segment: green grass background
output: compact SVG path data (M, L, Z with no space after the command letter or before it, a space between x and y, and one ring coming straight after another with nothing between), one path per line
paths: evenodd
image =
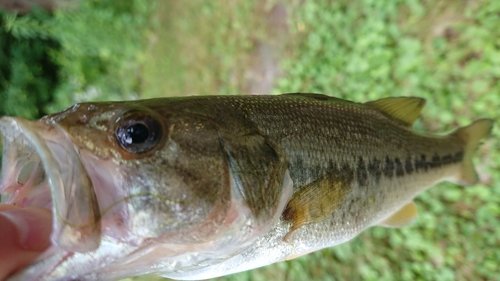
M196 1L96 0L81 2L79 7L47 13L38 9L27 15L0 13L0 115L20 115L35 119L44 114L61 110L74 103L89 100L112 100L189 95L224 94L250 94L260 84L254 73L270 71L272 83L265 93L300 92L316 92L361 102L389 96L418 96L428 99L422 118L415 124L415 129L439 132L448 131L480 117L500 119L500 1L406 0L319 0L287 1L268 0L246 1ZM500 174L499 133L495 127L492 137L484 141L474 158L481 183L468 189L444 182L416 198L419 219L410 226L399 229L371 228L347 243L296 259L217 279L224 280L500 280ZM139 277L126 280L162 280L157 277Z

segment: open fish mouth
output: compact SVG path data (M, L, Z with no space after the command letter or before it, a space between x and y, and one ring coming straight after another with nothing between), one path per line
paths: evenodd
M0 120L0 130L3 140L2 180L0 185L1 203L16 205L22 207L40 207L53 211L53 230L51 236L52 243L56 246L70 252L86 252L94 250L99 247L101 231L99 207L92 183L80 160L78 149L74 145L66 131L60 126L53 122L29 121L21 118L5 117Z

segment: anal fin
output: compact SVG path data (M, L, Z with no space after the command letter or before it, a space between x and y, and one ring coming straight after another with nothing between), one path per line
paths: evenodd
M293 254L286 257L285 260L287 260L287 261L295 259L311 253L315 251L313 249L312 251L308 251L301 253L297 254Z
M391 216L377 224L380 226L395 228L406 226L414 221L418 215L417 209L415 203L411 201Z

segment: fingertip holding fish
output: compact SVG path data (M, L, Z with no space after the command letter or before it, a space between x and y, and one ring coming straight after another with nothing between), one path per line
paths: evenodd
M28 207L26 208L11 208L2 210L0 209L0 215L7 219L16 227L18 234L18 241L21 246L26 249L36 251L42 251L50 245L50 240L48 239L52 230L52 214L48 209Z
M11 205L0 204L0 280L2 280L8 275L34 261L46 249L51 245L50 238L50 234L52 230L52 215L50 211L42 208L22 208Z

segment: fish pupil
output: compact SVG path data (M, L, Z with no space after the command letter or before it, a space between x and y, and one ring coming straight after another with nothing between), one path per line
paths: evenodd
M143 143L148 140L150 134L149 130L147 126L141 123L137 123L130 126L126 129L126 143L129 144L138 144Z
M119 145L125 150L131 153L138 154L146 152L154 148L160 141L162 134L162 125L158 120L147 114L140 112L132 112L118 119L117 126L115 130L115 137Z

